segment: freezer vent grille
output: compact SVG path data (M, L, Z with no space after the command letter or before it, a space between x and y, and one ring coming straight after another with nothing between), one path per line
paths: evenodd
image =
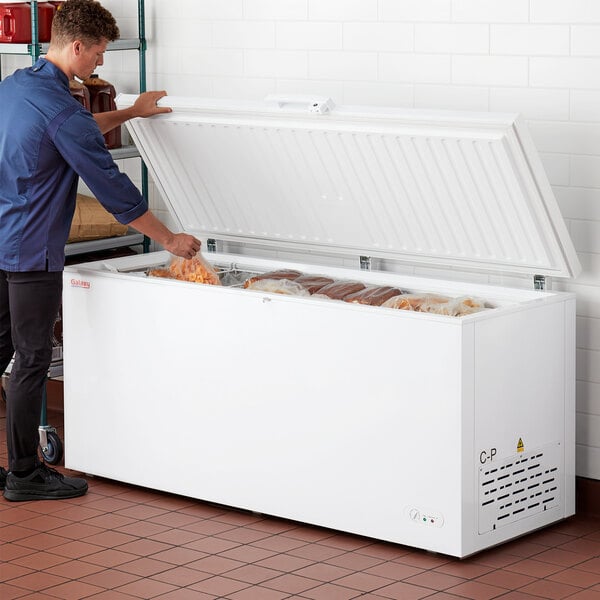
M560 452L561 448L560 443L531 452L519 454L503 461L486 464L479 471L479 534L484 533L519 520L542 512L560 504L561 494Z

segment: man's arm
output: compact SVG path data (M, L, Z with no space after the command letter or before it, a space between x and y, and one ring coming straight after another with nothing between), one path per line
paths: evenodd
M129 225L160 244L168 251L173 254L187 259L192 258L200 249L201 243L198 239L191 235L183 233L176 234L171 231L148 210L146 213L130 222Z
M201 244L200 240L191 235L183 233L176 234L171 231L149 211L127 224L157 242L172 254L185 258L191 258L200 250ZM166 95L166 91L152 91L141 94L133 105L126 109L97 113L93 115L100 129L103 134L122 124L131 118L140 117L147 117L172 111L169 107L157 107L158 100Z
M140 216L127 224L157 242L172 254L185 258L192 258L200 250L201 242L194 236L183 233L176 234L171 231L148 210ZM169 107L158 107L156 102L166 95L166 91L151 91L141 94L133 105L126 109L97 113L93 115L100 129L103 134L132 118L139 117L147 117L159 114L172 112Z
M171 112L171 108L167 107L158 107L157 103L159 99L167 95L165 91L151 91L141 94L133 105L126 109L97 113L93 115L103 135L129 120L136 117L146 117Z

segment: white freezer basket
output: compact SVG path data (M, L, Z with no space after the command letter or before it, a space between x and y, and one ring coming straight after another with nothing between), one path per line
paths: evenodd
M166 264L170 255L160 252L70 267L65 270L64 314L66 466L86 472L206 500L458 556L467 555L574 514L575 300L570 294L509 288L359 269L360 257L464 269L558 277L576 276L578 260L526 127L513 115L454 113L333 106L330 101L299 106L284 99L242 104L201 99L167 98L173 113L129 122L131 134L180 229L217 241L220 252L204 254L215 265L249 274L282 268L410 290L484 298L492 308L460 318L244 290L238 285L210 286L145 276L145 270ZM229 241L262 249L261 256L223 252ZM323 256L338 256L357 269L332 266ZM295 261L278 259L279 249L300 257ZM119 107L129 106L136 97L120 96ZM111 432L105 444L90 439Z

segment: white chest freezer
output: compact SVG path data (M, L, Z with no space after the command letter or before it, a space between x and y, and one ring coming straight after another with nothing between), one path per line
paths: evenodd
M397 274L399 264L556 277L575 277L580 266L537 154L523 123L513 115L432 112L341 107L318 101L303 107L276 100L247 104L170 97L171 114L130 122L130 131L180 229L216 240L222 251L204 256L233 272L260 273L281 268L421 292L484 298L490 309L458 317L247 290L235 285L214 286L148 277L144 269L164 265L170 257L162 252L67 267L64 276L65 466L120 481L461 557L574 514L575 448L575 300L573 295L545 290L521 289ZM360 269L360 257L369 257L377 269ZM120 108L132 104L134 97L120 96Z

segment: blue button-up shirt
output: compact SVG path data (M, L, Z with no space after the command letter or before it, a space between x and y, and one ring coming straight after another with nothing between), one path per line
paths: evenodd
M68 77L54 64L41 58L33 67L19 70L0 83L0 269L8 271L61 271L64 265L64 246L67 241L75 206L79 175L105 208L121 223L126 224L146 213L149 206L129 178L119 170L105 146L104 139L92 115L70 95Z

